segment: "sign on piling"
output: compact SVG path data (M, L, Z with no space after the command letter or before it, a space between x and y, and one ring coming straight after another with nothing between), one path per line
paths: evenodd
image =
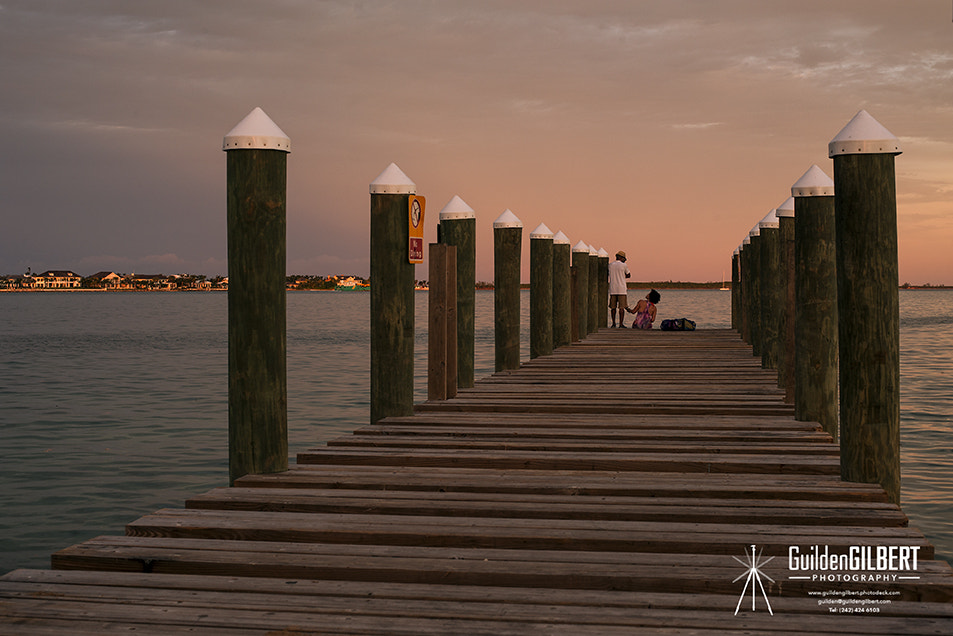
M225 136L222 149L227 152L227 239L229 284L228 295L228 349L229 483L245 475L281 472L288 468L286 345L286 293L285 289L287 156L290 151L290 139L260 108L256 108Z

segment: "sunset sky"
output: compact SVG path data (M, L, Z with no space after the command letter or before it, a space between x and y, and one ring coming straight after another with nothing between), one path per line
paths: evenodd
M225 274L226 260L224 135L255 107L261 107L293 140L288 162L288 273L369 275L369 182L394 161L427 197L426 241L435 241L438 211L456 194L477 211L477 279L492 280L492 222L507 208L524 222L524 280L528 280L528 234L540 223L609 252L626 249L635 280L716 281L730 271L730 255L757 221L789 197L791 185L814 163L832 176L827 143L863 108L900 139L904 153L896 157L900 282L953 284L953 4L948 0L654 0L416 0L347 2L304 0L0 0L0 274L68 268L86 276L97 271Z

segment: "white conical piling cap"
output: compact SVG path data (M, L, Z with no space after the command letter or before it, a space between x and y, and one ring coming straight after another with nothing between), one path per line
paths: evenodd
M227 151L239 149L269 149L290 152L291 146L290 138L270 119L260 107L256 107L230 131L225 136L223 142L223 150Z
M534 229L530 234L530 239L547 239L552 240L554 235L552 231L543 223L542 223Z
M776 213L776 209L772 209L760 222L759 220L758 227L761 229L774 228L778 228L779 226L778 218Z
M603 248L600 248L598 252L598 256L601 258L608 258L609 256L608 252Z
M795 214L794 201L794 197L789 197L775 210L777 218L794 218Z
M898 154L902 152L897 138L878 122L865 110L861 110L852 119L834 138L829 144L829 157L847 154Z
M750 245L751 236L749 232L749 235L745 237L744 238L742 242L742 246L746 245Z
M572 243L569 238L562 231L558 231L553 238L555 244L564 244L568 245Z
M749 231L748 238L753 237L760 236L760 222L756 223L754 227Z
M522 222L515 216L516 215L507 208L493 223L493 229L504 228L523 228Z
M475 211L458 196L454 195L452 199L446 204L439 214L439 221L462 219L468 219L475 218Z
M595 257L599 256L597 251L593 245L589 245L589 253L591 257Z
M810 167L793 185L791 189L792 196L797 197L834 196L834 181L815 164Z
M572 252L583 252L588 254L590 250L589 245L584 242L585 241L580 240L579 242L572 247Z
M391 163L370 185L370 194L416 194L416 185L395 163Z
M741 246L740 246L733 251L733 256L739 256L740 254Z

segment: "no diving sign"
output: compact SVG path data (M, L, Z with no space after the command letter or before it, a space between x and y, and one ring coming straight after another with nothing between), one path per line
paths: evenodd
M425 197L412 195L409 198L409 244L408 259L410 263L418 264L423 262L424 250L424 242L423 234L425 207Z

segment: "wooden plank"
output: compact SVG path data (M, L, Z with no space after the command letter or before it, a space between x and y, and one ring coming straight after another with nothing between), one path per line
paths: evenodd
M780 504L771 501L735 499L707 499L693 506L683 498L552 496L407 491L315 490L256 488L220 488L192 498L186 502L186 508L285 512L390 514L606 520L677 521L715 523L766 523L804 525L844 525L898 527L907 526L907 518L896 505L846 502L791 501Z
M920 558L933 559L933 548L917 530L903 527L817 526L698 523L601 520L597 527L588 520L427 516L400 515L271 513L250 511L164 509L127 524L128 536L248 540L311 543L336 543L501 548L562 549L629 552L680 552L696 554L735 554L740 546L755 544L763 546L767 556L786 556L789 546L823 543L838 554L853 545L901 545L920 546Z
M327 446L333 448L344 447L367 448L409 448L425 450L448 449L530 451L553 451L577 453L644 453L649 452L672 453L715 453L747 455L785 453L785 454L839 457L836 447L830 444L760 443L755 442L739 443L732 441L717 443L709 441L696 442L688 441L676 443L663 441L631 443L617 441L608 446L603 439L592 442L557 440L542 436L534 436L529 439L502 439L487 437L475 440L464 434L459 434L450 439L446 437L417 435L404 437L395 434L373 438L362 436L347 436L328 441Z
M0 599L25 594L62 595L67 598L138 594L145 598L167 597L182 602L190 602L190 596L181 596L182 590L215 595L215 603L243 605L265 596L270 603L306 606L309 599L331 598L340 603L356 602L365 604L374 599L408 602L458 603L479 601L491 604L506 603L513 605L540 606L549 610L563 605L571 609L589 606L605 609L652 608L674 610L723 611L736 605L738 596L734 591L728 595L710 593L686 594L647 591L634 595L626 591L455 585L374 583L361 581L302 579L293 582L278 578L153 574L81 570L24 570L12 571L0 579ZM884 607L884 613L893 616L920 616L953 617L953 604L897 601ZM814 598L780 594L770 598L776 612L788 615L817 613L818 604ZM198 602L208 602L213 599L201 597ZM670 617L677 621L677 613Z
M704 593L738 594L739 586L735 580L745 569L729 555L653 552L610 552L563 550L528 550L454 547L309 544L293 542L182 539L149 537L100 537L54 554L57 567L151 573L387 582L394 583L521 587L533 587L546 589L617 590L633 592ZM919 579L892 582L890 587L899 601L953 602L953 580L948 563L925 560L918 571ZM802 597L812 592L857 588L852 583L787 579L783 575L783 564L778 564L778 572L771 572L774 582L764 581L767 594Z
M446 450L418 448L410 454L400 449L348 449L331 447L298 453L297 460L298 465L325 464L401 466L452 467L486 467L502 469L633 471L661 471L709 473L791 473L825 475L840 475L838 457L767 453L762 455L735 454L711 452L699 453L561 453L549 451L499 452L462 449Z
M702 480L697 473L682 473L590 471L567 470L553 471L527 469L517 470L441 467L424 468L412 466L341 466L331 464L299 466L284 473L248 476L235 484L243 487L328 488L358 488L378 490L410 490L456 492L484 492L615 496L738 497L753 499L775 499L784 501L808 497L820 501L886 501L884 491L875 485L843 482L836 476L808 476L796 474L761 474L756 481L749 475L722 473L705 474Z
M85 573L63 572L63 578L48 582L22 577L15 581L0 581L0 599L44 598L43 606L30 608L35 612L66 614L72 610L76 621L87 617L74 609L77 602L95 601L107 612L112 608L118 618L122 608L141 608L156 615L156 607L175 617L164 617L167 624L200 610L213 610L220 627L229 622L225 610L231 610L232 622L250 626L261 620L260 614L267 612L306 614L305 626L344 615L364 620L368 628L379 628L382 617L440 619L493 620L500 629L554 624L635 627L654 627L725 623L727 611L736 603L734 595L702 594L695 596L660 593L639 594L611 591L548 591L546 598L538 598L531 589L513 588L375 584L356 586L348 582L298 581L293 584L257 579L229 577L230 589L220 592L222 577L119 574L108 580L69 579L68 575ZM919 633L910 630L939 630L952 613L942 611L944 605L898 601L888 606L892 613L871 619L846 616L836 633L847 633L865 625L871 634ZM801 628L831 629L813 600L774 597L771 604L789 627L794 619ZM746 612L732 618L733 626L764 631L773 629L781 619ZM208 616L203 616L207 627L212 627ZM122 618L131 622L130 611Z

